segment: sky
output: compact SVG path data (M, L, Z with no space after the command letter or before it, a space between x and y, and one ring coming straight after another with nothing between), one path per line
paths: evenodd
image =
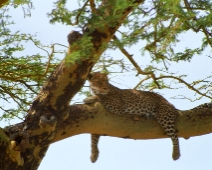
M121 139L113 137L101 137L99 144L100 154L99 158L96 163L90 163L90 134L82 134L80 135L74 136L51 145L38 170L45 170L49 169L54 170L107 170L139 170L143 169L148 170L197 170L201 169L208 170L212 169L212 147L211 149L212 134L196 137L192 137L187 140L180 138L180 142L181 156L179 160L175 161L172 160L172 143L170 139L144 140ZM38 0L33 3L35 8L31 10L31 17L24 18L23 10L21 8L9 10L16 24L11 28L15 31L20 30L24 33L36 33L43 44L60 43L68 46L67 35L72 30L77 30L77 28L65 25L59 24L50 25L46 13L51 11L52 7L52 1L44 1ZM182 62L171 65L171 69L175 72L188 74L187 81L192 81L192 79L203 78L204 74L209 75L212 70L212 59L204 56L207 55L211 55L211 51L209 50L201 56L195 56L190 63ZM200 104L211 101L209 99L203 98L199 101L191 102L187 100L179 99L172 99L171 97L181 94L189 96L194 96L193 92L185 88L177 90L166 90L168 89L158 91L177 108L183 110L190 109ZM134 76L132 72L130 72L125 75L120 75L113 78L112 84L121 88L132 88L139 82L139 78ZM179 44L176 48L180 50L188 46L194 47L197 46L200 41L200 36L189 32L182 36ZM148 64L149 60L140 56L139 49L143 44L139 44L127 50L134 55L135 60L142 63L141 65ZM76 9L78 5L77 0L72 0L69 4L70 9ZM108 51L107 55L123 57L121 53L117 51ZM32 44L28 44L27 48L24 53L27 54L35 52L31 47ZM0 122L0 127L7 125L7 122ZM82 101L83 97L77 97L78 101ZM19 121L14 119L11 123L16 123Z

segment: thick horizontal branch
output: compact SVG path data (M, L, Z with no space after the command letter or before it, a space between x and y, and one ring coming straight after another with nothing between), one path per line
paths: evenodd
M64 139L72 136L86 133L93 134L98 134L104 136L109 136L132 139L148 139L167 138L161 126L157 123L155 119L151 118L145 118L140 116L130 115L125 115L119 116L111 113L105 110L101 103L97 102L96 104L90 105L80 104L82 105L72 105L68 107L69 116L66 120L61 123L59 128L54 138L49 143L53 143ZM178 131L178 136L186 139L193 136L198 136L211 133L212 131L212 108L203 108L201 109L195 109L184 111L179 111L178 118L176 122L176 128ZM7 142L3 144L7 146L0 149L5 156L10 157L6 153L6 149L10 152L11 163L7 165L10 167L14 166L15 162L21 165L23 164L23 159L20 154L20 151L16 152L10 148L13 143L9 142L9 138L5 135L5 131L8 133L13 134L17 131L18 127L24 127L24 122L5 129L1 132L5 137L1 135L3 140ZM21 154L24 155L30 150L33 149L41 149L40 146L29 145L26 151ZM37 133L31 133L29 138L32 144L33 139L37 139ZM41 135L39 139L46 138L46 133ZM44 120L50 122L52 117L45 119L44 116Z
M152 118L145 118L140 116L126 115L119 116L111 113L105 110L101 103L95 103L95 106L81 105L74 105L70 106L69 118L64 121L61 125L53 142L55 142L71 136L86 133L97 134L118 137L122 138L139 139L148 139L165 138L167 137L164 132L161 126ZM203 108L205 109L196 109L184 111L179 111L179 115L176 124L176 128L178 131L178 137L188 138L193 136L197 136L207 134L212 132L212 109Z

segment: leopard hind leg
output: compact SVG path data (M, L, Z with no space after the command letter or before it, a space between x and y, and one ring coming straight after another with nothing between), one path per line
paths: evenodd
M100 136L101 135L91 134L91 154L90 159L92 163L95 163L98 158L99 154L98 144Z
M162 115L164 116L159 116L157 119L158 123L162 126L166 134L171 138L173 145L173 149L172 156L173 160L175 160L179 159L180 155L180 153L179 142L178 137L176 133L175 125L175 121L176 117L170 117L167 115Z

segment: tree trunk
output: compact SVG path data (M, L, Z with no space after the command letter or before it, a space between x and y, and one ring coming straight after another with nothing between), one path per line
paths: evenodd
M109 1L103 1L102 4L96 11L97 14L101 9L101 14L106 16L112 14L117 17L111 17L111 20L104 20L104 16L96 18L96 16L92 16L85 26L82 34L78 32L74 31L69 34L68 39L70 44L68 53L65 58L57 67L46 82L36 98L33 102L24 122L1 131L0 142L1 159L0 164L0 169L9 170L13 169L36 170L39 166L50 144L54 142L55 136L58 132L62 123L69 117L69 104L72 97L80 90L84 83L88 74L93 66L98 60L107 47L107 45L111 40L114 34L126 18L131 11L144 1L142 0L135 0L130 6L123 9L116 10L116 6L109 4ZM86 49L85 45L89 44L88 49ZM76 58L76 57L79 53L81 55ZM92 23L97 22L97 19L99 24Z
M4 6L9 0L1 0L0 3L0 8Z
M112 17L111 21L99 20L98 25L92 22L96 22L96 17L92 16L84 30L83 34L74 31L69 34L68 39L70 44L69 51L64 60L58 66L46 82L36 98L33 102L24 122L2 129L0 129L0 169L5 170L36 170L39 166L50 144L78 134L87 133L113 136L122 138L139 139L148 139L163 138L167 137L156 121L150 118L149 119L139 116L125 115L119 116L107 112L102 105L98 102L92 105L69 105L71 99L80 89L83 85L89 72L93 66L107 47L107 45L112 39L114 34L131 11L144 1L142 0L134 0L131 6L118 10L113 10L114 7L104 1L96 11L96 13L103 8L106 10L104 15L112 14L117 17ZM189 138L191 136L196 136L211 133L212 129L212 109L203 107L201 108L185 111L180 111L176 125L179 137ZM89 49L84 49L85 41L90 44ZM80 58L76 59L76 54L80 54ZM88 54L83 51L89 50ZM97 25L91 28L90 25Z

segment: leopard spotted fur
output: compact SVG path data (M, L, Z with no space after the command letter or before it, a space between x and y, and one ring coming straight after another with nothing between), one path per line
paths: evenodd
M116 87L109 83L108 79L107 74L104 74L98 72L90 73L88 77L88 82L89 80L91 90L96 95L92 98L88 98L83 101L87 103L94 99L100 101L107 110L114 114L121 115L125 114L142 115L149 117L154 117L157 121L163 128L166 134L171 138L173 145L173 151L172 156L173 160L179 159L180 155L179 143L175 127L175 121L178 114L178 110L163 97L157 93L146 91L142 91L130 89L120 89ZM100 136L92 134L92 150L91 161L94 162L97 160L99 153L98 146L97 148L98 141Z

